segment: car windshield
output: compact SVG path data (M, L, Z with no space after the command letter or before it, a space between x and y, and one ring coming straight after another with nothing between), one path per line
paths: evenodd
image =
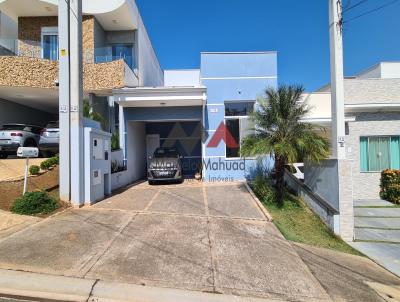
M298 168L303 174L304 172L304 166L298 166Z
M176 148L158 148L154 153L154 157L157 158L178 158L179 156L179 154Z

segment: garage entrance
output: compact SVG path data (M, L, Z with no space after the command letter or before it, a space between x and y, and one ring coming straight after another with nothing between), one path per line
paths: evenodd
M184 177L193 177L197 171L201 172L202 154L203 147L202 140L203 119L206 97L206 89L202 87L158 87L154 88L127 88L114 91L114 99L119 104L120 112L120 145L124 152L124 157L131 182L146 178L148 157L153 154L157 147L176 148L182 157L182 170Z
M169 148L173 147L177 149L182 157L182 163L183 175L186 177L193 177L196 172L200 170L202 153L201 130L201 121L169 121L167 122L150 122L146 123L146 150L147 156L153 155L156 148L160 147Z

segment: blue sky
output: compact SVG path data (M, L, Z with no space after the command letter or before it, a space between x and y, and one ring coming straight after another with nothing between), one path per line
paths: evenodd
M200 51L249 51L272 50L278 51L278 75L280 83L294 83L303 84L309 92L329 82L329 44L328 21L328 0L172 0L136 0L153 44L163 69L199 68ZM345 67L345 75L352 75L380 61L400 61L400 0L394 4L384 9L353 21L346 24L344 35ZM345 14L348 19L375 8L393 0L369 0ZM361 0L351 0L351 4L355 4ZM350 0L344 0L345 5Z

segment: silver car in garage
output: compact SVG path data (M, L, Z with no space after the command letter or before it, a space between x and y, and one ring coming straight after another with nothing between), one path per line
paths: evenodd
M154 153L150 160L148 167L148 180L149 184L154 184L160 181L175 181L182 182L183 180L181 156L176 148L157 148Z
M49 122L43 130L42 130L40 139L39 146L40 151L44 157L49 157L59 153L59 122L57 121L52 121L54 122Z
M0 129L0 158L4 159L11 155L16 155L18 147L38 147L40 138L40 134L42 130L42 127L30 125L22 124L4 124Z

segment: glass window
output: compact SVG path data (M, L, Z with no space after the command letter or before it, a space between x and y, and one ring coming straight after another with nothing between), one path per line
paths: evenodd
M112 52L113 60L124 59L125 63L132 69L136 66L134 66L133 49L133 45L131 44L116 44L112 46Z
M225 102L225 116L245 116L249 115L250 112L253 111L255 102Z
M55 60L53 61L58 60L59 43L58 38L58 28L56 27L43 27L42 30L42 59Z
M360 137L360 168L362 172L379 172L389 168L396 169L400 169L400 137Z

